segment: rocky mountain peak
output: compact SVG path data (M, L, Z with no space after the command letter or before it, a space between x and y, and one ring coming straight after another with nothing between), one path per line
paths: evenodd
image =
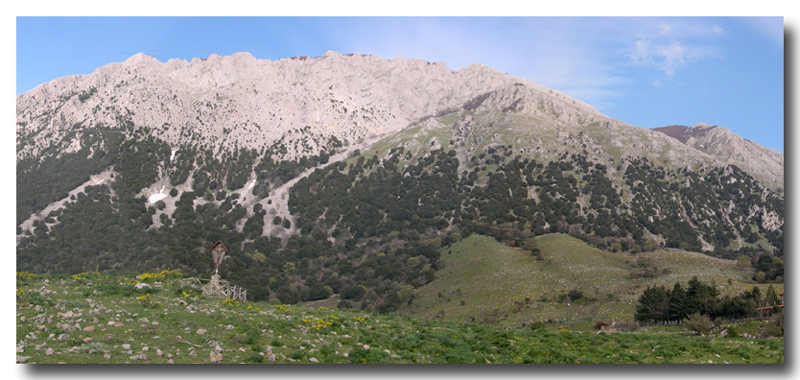
M293 131L309 127L310 140L322 141L333 136L345 141L357 141L398 131L415 121L454 109L479 96L499 90L521 86L536 94L539 103L561 113L564 107L577 107L576 112L601 115L586 105L523 80L481 65L469 65L458 71L450 70L445 63L433 63L418 59L393 58L389 60L369 55L328 52L320 58L294 57L273 61L256 59L247 52L227 56L211 55L206 59L195 58L190 61L173 59L163 63L140 52L121 63L109 64L88 75L64 77L45 84L17 97L18 159L31 156L69 136L76 140L80 135L69 133L77 126L103 125L114 128L122 125L147 126L153 135L175 146L186 142L189 135L191 144L233 146L257 149L277 143ZM287 158L316 153L321 149L321 143L313 143L302 152L292 146L287 146Z

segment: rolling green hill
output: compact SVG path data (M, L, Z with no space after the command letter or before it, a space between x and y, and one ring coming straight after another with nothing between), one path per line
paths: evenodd
M547 234L535 238L540 254L534 255L528 250L507 246L489 237L473 235L442 250L443 269L438 270L436 279L418 289L415 300L402 312L430 318L496 323L503 326L523 326L536 322L556 321L563 324L589 326L598 321L632 321L637 300L647 286L660 285L671 287L675 282L685 283L694 277L706 282L714 282L721 294L732 295L753 287L751 280L753 269L737 266L736 261L719 259L698 253L678 250L662 250L634 255L626 253L611 253L594 248L575 238L564 234ZM568 296L571 290L583 293L583 299L570 300ZM647 269L654 273L644 274Z

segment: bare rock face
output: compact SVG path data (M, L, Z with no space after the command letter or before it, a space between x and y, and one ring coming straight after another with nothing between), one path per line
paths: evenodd
M681 126L671 126L653 129L676 139L690 147L714 157L725 163L735 165L749 173L767 185L774 188L783 187L784 181L784 155L754 142L743 138L720 126L703 123L699 123L691 127Z
M319 143L303 148L292 143L305 134L323 139L332 135L343 141L353 142L398 131L417 121L461 107L470 102L477 107L476 97L494 95L493 103L508 103L504 107L529 108L561 117L565 120L603 116L587 105L526 81L480 65L467 66L456 73L443 64L397 58L391 60L355 54L346 56L332 51L319 58L298 57L276 60L258 60L246 52L224 57L212 55L207 59L194 59L190 62L174 59L164 63L143 54L134 55L124 62L109 64L88 75L64 77L42 85L17 97L17 159L34 156L47 147L58 145L67 153L80 149L80 127L101 126L116 128L147 126L152 135L176 147L187 142L199 146L259 148L278 142L285 145L289 160L299 154L316 154L320 149ZM508 91L497 97L499 89L516 88L536 96L525 98L525 104Z

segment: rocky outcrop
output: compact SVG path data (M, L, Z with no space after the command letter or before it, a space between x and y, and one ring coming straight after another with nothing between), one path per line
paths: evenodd
M653 129L668 135L691 147L716 158L725 163L738 166L765 184L773 188L782 188L784 183L784 155L754 142L743 138L720 126L698 123L692 127L680 126L672 126Z
M330 52L319 58L294 57L273 61L256 59L246 52L224 57L213 55L205 59L159 61L143 54L138 54L121 63L109 64L88 75L64 77L42 85L17 97L17 159L33 156L50 146L59 145L65 153L78 150L82 128L99 125L115 128L147 126L151 134L175 146L189 141L199 146L261 148L279 141L287 146L287 158L318 152L325 137L334 136L343 141L353 142L398 131L417 121L463 107L482 94L496 94L497 90L517 85L541 96L527 100L549 109L550 113L602 115L587 105L542 87L484 66L472 65L457 71L450 70L445 64L398 58L387 60L373 56L349 55ZM301 150L289 142L299 139L301 134L310 137L310 146Z

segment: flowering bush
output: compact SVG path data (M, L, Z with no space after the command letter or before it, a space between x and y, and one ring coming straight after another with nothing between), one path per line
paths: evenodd
M167 270L164 270L158 273L152 273L146 272L140 275L139 277L142 282L158 281L169 278L181 277L184 275L180 271L171 269Z
M18 281L24 281L32 278L37 276L36 274L25 271L21 272L16 272L16 277Z
M287 306L282 304L278 304L280 305L274 305L274 308L281 311L288 313L293 313L293 310Z
M138 297L138 299L140 303L143 307L150 308L158 306L159 302L154 300L150 300L152 294L148 293L146 294Z
M231 308L237 308L240 304L240 302L231 298L227 298L223 300L223 304L228 307Z
M304 323L309 324L310 327L316 331L325 330L333 326L338 319L334 314L330 316L322 319L316 318L311 319L309 318L303 318L300 320Z

